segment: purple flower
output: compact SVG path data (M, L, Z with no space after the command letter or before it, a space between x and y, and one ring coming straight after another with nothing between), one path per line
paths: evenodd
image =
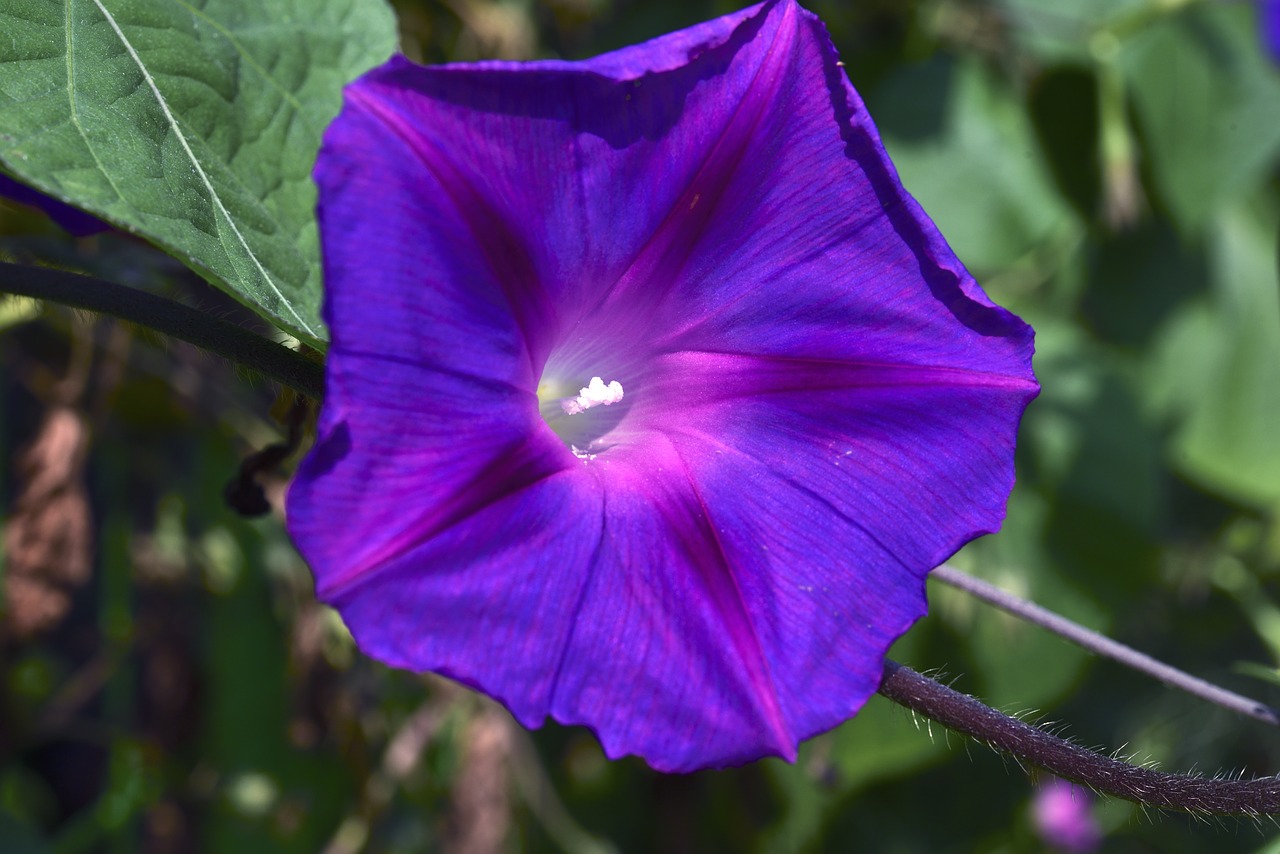
M1079 854L1085 854L1097 850L1102 841L1102 831L1092 812L1093 797L1089 791L1053 776L1047 783L1038 787L1032 806L1032 819L1036 832L1045 843L1055 850Z
M110 226L93 216L31 188L0 172L0 196L22 204L39 208L66 232L77 237L84 237L107 230Z
M1271 58L1274 62L1280 63L1280 0L1260 0L1259 9L1259 23L1264 47Z
M594 729L610 757L634 753L667 772L742 763L768 754L794 758L797 742L850 718L878 686L886 648L925 612L924 576L968 540L999 527L1013 479L1014 434L1024 408L1038 390L1030 369L1032 330L989 301L900 183L820 21L790 0L777 0L586 62L491 63L423 68L397 58L351 85L316 164L332 344L318 440L289 493L289 530L316 575L318 595L339 609L363 651L393 666L441 673L493 695L529 727L551 717Z

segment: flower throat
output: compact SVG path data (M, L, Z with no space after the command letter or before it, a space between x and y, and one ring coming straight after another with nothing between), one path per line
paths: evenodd
M624 397L624 388L618 380L606 382L599 376L593 376L586 385L579 388L576 395L571 392L575 384L544 378L539 384L537 392L540 414L547 424L576 455L585 460L594 459L598 451L603 449L599 439L615 426L622 416L622 408L618 407L607 415L603 410L621 402Z

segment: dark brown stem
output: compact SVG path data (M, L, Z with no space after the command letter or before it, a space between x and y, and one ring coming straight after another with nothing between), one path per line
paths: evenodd
M895 662L887 660L879 693L896 703L1018 759L1103 793L1153 807L1203 814L1256 816L1280 813L1280 778L1220 779L1165 773L1136 766L1065 741L1039 728L1007 716L969 696L952 689Z

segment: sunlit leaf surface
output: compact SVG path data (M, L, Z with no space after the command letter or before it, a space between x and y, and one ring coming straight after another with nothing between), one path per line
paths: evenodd
M339 107L341 84L391 53L395 27L389 9L378 0L209 0L192 2L155 0L11 0L0 9L0 166L22 180L164 247L223 289L276 323L317 344L327 337L319 317L320 277L310 169L324 128Z

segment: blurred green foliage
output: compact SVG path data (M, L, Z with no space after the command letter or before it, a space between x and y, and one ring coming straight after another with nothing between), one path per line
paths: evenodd
M1018 767L875 698L855 720L805 745L795 766L772 760L732 771L664 778L632 759L607 763L589 733L550 725L530 736L489 703L440 680L389 671L359 656L336 615L313 602L309 577L275 518L244 522L224 507L221 491L246 454L276 439L275 395L212 358L110 323L11 300L0 304L0 491L6 510L6 616L0 652L0 849L7 852L148 851L746 851L1029 852L1045 850L1027 816L1034 789ZM991 295L1036 326L1042 396L1029 410L1020 439L1019 478L1003 532L967 547L953 563L1193 672L1274 704L1280 701L1280 169L1280 71L1259 52L1252 4L1185 0L826 0L808 5L825 19L905 181ZM939 672L1000 708L1060 722L1071 736L1173 769L1265 775L1280 770L1276 733L1171 692L941 586L931 586L932 612L893 649L895 659ZM405 52L424 61L591 55L730 11L732 4L702 0L400 0L397 10ZM0 254L61 264L160 292L250 324L256 319L166 256L115 232L73 242L32 211L0 206ZM1099 805L1108 851L1276 851L1272 826L1143 814L1119 802ZM56 467L53 448L78 450L41 517L29 511L33 471ZM17 553L14 537L35 529L50 553ZM58 412L76 413L61 435L51 427ZM277 508L284 481L267 483Z

